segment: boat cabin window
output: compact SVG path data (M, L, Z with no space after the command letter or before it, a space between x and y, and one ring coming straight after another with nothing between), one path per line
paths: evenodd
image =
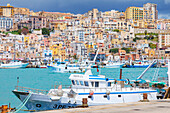
M108 82L108 87L111 87L111 82Z
M95 82L95 87L99 87L99 82Z
M85 86L89 86L88 83L88 81L84 81Z
M83 81L80 81L80 84L83 85L84 85Z
M72 79L72 84L75 85L75 81L73 80Z
M76 79L76 84L79 85L79 81L77 80Z
M91 82L91 86L94 87L94 82Z

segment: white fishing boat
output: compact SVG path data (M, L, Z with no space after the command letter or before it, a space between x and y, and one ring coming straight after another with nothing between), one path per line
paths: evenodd
M107 65L103 66L106 68L121 68L126 64L124 63L111 61L105 64Z
M150 64L150 62L148 61L143 61L137 60L133 62L130 62L130 65L127 65L128 68L147 68ZM153 63L151 67L153 67L157 64L155 62L154 65Z
M67 64L64 62L59 62L53 65L54 66L49 67L53 72L68 73L80 73L85 72L85 69L79 65L77 64Z
M89 106L93 106L118 103L135 102L140 101L138 100L143 100L143 95L147 95L148 100L154 100L158 99L156 97L157 91L149 88L143 89L145 88L133 87L125 87L125 84L127 84L130 82L127 80L121 80L123 79L118 80L110 78L105 77L107 76L101 75L94 75L91 73L91 69L87 69L86 73L84 74L71 74L69 78L71 81L71 86L68 88L64 89L60 86L56 89L51 89L45 93L42 93L41 90L35 90L38 92L34 92L34 90L34 89L19 87L19 85L13 92L23 103L26 102L25 106L29 109L27 110L33 110L38 111L45 110L62 109L64 108L75 107L79 105L82 105L82 102L83 98L87 98ZM29 100L25 101L28 97L29 95Z
M7 69L15 68L13 69L20 68L26 68L27 67L29 63L22 63L21 61L15 60L15 53L16 55L15 51L16 53L15 48L15 38L14 41L14 56L13 60L8 63L5 64L3 63L0 64L0 68Z
M23 63L20 61L11 61L10 63L4 64L0 64L0 68L6 69L15 68L26 68L27 67L29 63Z

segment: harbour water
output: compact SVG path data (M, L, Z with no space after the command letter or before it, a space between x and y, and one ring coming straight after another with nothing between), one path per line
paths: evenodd
M0 69L0 105L8 104L10 102L12 107L16 107L21 103L19 99L12 93L12 91L15 87L17 84L17 77L19 77L19 84L17 85L21 86L33 88L48 90L55 84L70 85L70 81L68 78L70 75L70 73L53 73L46 69L26 68L28 69ZM146 68L123 68L123 79L127 79L133 80L137 78L145 69ZM111 68L103 68L99 69L99 71L98 73L96 68L92 70L93 74L101 74L106 75L106 77L118 79L119 77L119 75L120 69L116 68L111 69ZM147 72L143 78L143 79L152 80L152 78L156 69L157 68L150 68ZM159 73L159 77L167 77L167 72L168 68L160 68Z

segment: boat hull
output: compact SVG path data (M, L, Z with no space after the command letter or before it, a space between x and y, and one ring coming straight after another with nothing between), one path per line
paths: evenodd
M130 68L147 68L149 65L150 64L146 65L139 64L135 64L133 65L128 65L125 67ZM154 64L150 67L152 68L157 64Z
M105 98L106 92L95 92L89 99L89 93L77 93L77 96L74 98L70 98L66 96L62 96L60 99L56 100L52 100L50 96L51 95L36 94L32 94L30 98L26 104L27 109L33 111L52 110L68 108L73 108L77 106L82 105L82 100L83 98L87 98L88 100L88 106L93 106L102 105L119 103L136 102L140 100L143 100L143 94L146 93L148 97L148 100L156 100L156 91L152 90L153 91L147 91L143 90L145 91L123 91L125 92L120 91L110 92L110 95L107 95ZM29 93L28 92L24 92L14 91L12 92L22 101L27 97Z
M120 64L122 65L106 65L105 68L122 68L124 64Z
M81 73L85 72L85 69L82 69L78 67L71 68L67 67L68 68L63 67L55 66L57 67L53 66L49 66L51 67L47 67L53 72L66 73Z
M3 65L3 63L0 67L0 68L5 69L11 69L22 68L26 68L27 67L29 63L21 63L23 64L18 64L14 65L16 64L12 65L7 65L9 64Z

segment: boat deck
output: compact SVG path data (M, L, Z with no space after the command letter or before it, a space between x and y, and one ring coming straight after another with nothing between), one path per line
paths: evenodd
M170 109L169 108L170 104L170 100L166 99L168 100L159 100L147 102L133 102L129 103L113 104L109 105L95 106L91 106L87 108L80 108L66 109L58 110L44 111L36 112L39 113L62 113L60 112L65 113L107 113L105 112L112 113L126 113L124 112L129 113L170 113Z

